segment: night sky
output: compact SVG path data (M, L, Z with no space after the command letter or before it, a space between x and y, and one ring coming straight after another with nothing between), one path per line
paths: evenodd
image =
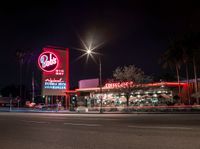
M199 5L188 1L153 1L132 0L128 1L124 0L121 2L105 0L93 1L76 0L70 1L49 0L43 1L21 1L1 3L0 8L0 43L1 55L0 62L1 66L0 81L0 87L11 84L19 84L19 66L15 57L15 52L17 49L28 50L33 50L36 56L41 52L42 48L48 45L66 47L70 49L70 76L71 86L77 86L78 80L98 77L99 65L90 59L86 64L85 59L76 60L82 53L75 48L82 48L78 35L84 40L91 35L100 43L104 43L97 51L102 53L102 61L103 79L110 78L115 67L133 64L142 69L148 75L160 74L162 70L158 62L159 57L168 46L170 41L188 31L199 31L200 25L200 9ZM23 71L24 75L24 83L31 85L31 78L30 71L33 66L37 74L39 71L36 66L36 62L24 67ZM39 81L39 76L36 75L36 80Z

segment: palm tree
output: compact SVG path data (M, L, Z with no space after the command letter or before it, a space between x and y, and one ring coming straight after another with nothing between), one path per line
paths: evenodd
M16 50L15 54L18 62L19 62L19 69L20 67L19 71L20 75L19 74L20 78L19 77L20 82L19 84L20 86L20 99L22 96L22 65L24 64L25 52L26 51L20 50Z
M32 73L31 72L32 77L31 78L32 82L31 80L32 92L32 102L34 102L35 94L34 95L35 89L35 85L34 70L34 66L36 65L34 65L37 59L37 54L33 51L29 49L28 49L25 54L24 62L26 65L26 71L31 71ZM25 73L29 75L31 74L29 73ZM30 81L29 79L26 80ZM31 66L33 67L30 67Z
M179 76L179 70L182 64L186 65L185 66L187 83L189 87L189 64L192 63L193 67L194 78L195 82L194 83L195 93L199 92L198 91L197 68L198 58L200 54L200 35L199 33L195 33L191 32L185 34L182 39L175 40L167 50L161 57L161 59L164 68L168 66L171 68L175 67L176 69L177 78L178 82L180 81ZM189 90L191 90L188 87L188 93L189 103L190 101L190 95ZM179 86L179 94L180 92L180 84ZM198 99L197 102L198 103L199 103Z
M189 67L190 55L188 49L184 47L182 47L183 52L182 50L183 54L182 52L182 60L185 65L186 77L188 89L187 90L187 95L189 102L189 104L191 104L190 101L190 93L189 78Z
M187 54L186 54L188 61L192 62L193 68L194 76L195 84L194 82L195 89L195 93L199 92L198 91L198 84L197 67L197 63L199 63L198 58L200 54L200 34L198 33L190 33L185 35L187 36L184 39L183 43L186 50L185 50ZM197 98L197 102L199 105L199 102Z
M182 63L182 52L179 46L178 47L178 43L173 43L165 52L162 56L161 55L160 61L162 64L163 68L170 67L172 70L175 67L177 79L177 81L179 85L179 95L181 91L180 84L180 73L179 73Z

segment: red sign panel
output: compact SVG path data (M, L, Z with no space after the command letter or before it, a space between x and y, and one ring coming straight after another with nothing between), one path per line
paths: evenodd
M38 65L42 71L42 94L44 95L48 95L57 96L66 95L66 91L69 90L69 50L67 49L51 47L46 47L48 48L43 48L43 51L38 58Z

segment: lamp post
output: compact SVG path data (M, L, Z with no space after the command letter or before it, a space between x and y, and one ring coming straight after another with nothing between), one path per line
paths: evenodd
M35 93L34 95L35 91L34 76L34 71L32 74L32 100L33 104L34 102Z
M103 105L102 92L102 68L101 59L99 56L99 82L100 94L99 98L100 96L100 113L103 113L103 107L102 109ZM92 50L91 49L87 49L86 52L86 53L88 56L92 55Z
M102 67L101 63L101 59L99 57L99 79L100 93L100 113L103 113L103 109L102 108L103 104L102 99L103 101L102 96L102 70L101 65Z

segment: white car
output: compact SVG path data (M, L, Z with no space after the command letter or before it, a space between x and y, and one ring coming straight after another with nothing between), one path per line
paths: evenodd
M79 112L88 112L88 108L83 106L80 106L76 108L76 111Z
M43 103L40 103L36 105L35 108L38 109L42 109L46 107L47 106Z

